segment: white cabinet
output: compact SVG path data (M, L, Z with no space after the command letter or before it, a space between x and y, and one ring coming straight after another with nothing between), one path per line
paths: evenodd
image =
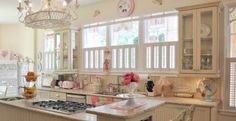
M40 99L46 99L61 100L66 101L66 93L59 92L55 92L49 91L38 90L37 93L37 98Z
M59 100L67 101L66 100L66 93L56 92L50 92L50 99Z
M220 36L219 29L219 21L220 17L219 8L219 2L215 2L215 3L200 5L189 7L179 8L179 21L180 35L179 33L180 41L180 69L181 73L209 73L214 74L219 73L219 34Z
M78 53L79 55L78 48L78 34L77 30L67 29L63 30L57 30L53 32L46 34L44 45L44 71L49 72L47 71L62 72L76 72L78 69Z
M180 112L189 107L190 106L182 105L170 104L166 104L162 106L157 108L156 111L156 118L157 120L155 121L168 121L174 119ZM207 107L196 107L196 109L194 111L193 121L211 121L211 108Z
M47 91L37 90L37 98L42 99L49 99L50 98L50 94L49 91Z

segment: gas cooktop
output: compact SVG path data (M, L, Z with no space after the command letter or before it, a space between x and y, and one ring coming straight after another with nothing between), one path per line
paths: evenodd
M53 100L49 100L47 101L40 101L34 102L33 101L32 106L35 108L51 111L61 113L70 115L71 114L83 112L88 108L91 108L96 107L94 105L82 103L67 101L55 100L57 101Z

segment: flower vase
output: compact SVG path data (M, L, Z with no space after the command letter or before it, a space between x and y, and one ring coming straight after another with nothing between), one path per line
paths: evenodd
M129 95L127 103L126 101L126 106L131 106L135 105L134 94L135 91L138 85L136 82L132 82L128 85L128 89Z

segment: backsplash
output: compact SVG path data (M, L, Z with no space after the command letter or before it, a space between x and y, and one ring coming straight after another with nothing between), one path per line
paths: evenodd
M173 91L175 91L181 88L187 88L189 91L194 93L194 97L197 98L201 98L201 94L196 92L197 84L198 82L204 78L194 77L166 77L172 84L173 82ZM101 85L101 91L108 91L108 84L118 84L118 79L120 80L119 82L121 85L121 76L117 76L108 75L104 76L99 76L102 78ZM93 84L94 78L97 75L80 75L81 79L85 79L87 81L84 81L85 86L84 89L91 90L93 89L92 82ZM138 91L143 92L145 92L145 85L147 78L147 76L145 75L141 75L141 82L138 87ZM217 91L215 95L213 96L217 99L220 99L221 81L220 79L214 79L217 86ZM160 77L158 76L154 76L150 77L154 82L159 81ZM121 89L125 89L126 88L121 86Z

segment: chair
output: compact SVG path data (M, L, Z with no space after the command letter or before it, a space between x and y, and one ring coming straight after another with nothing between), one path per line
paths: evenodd
M193 121L193 114L195 109L195 105L191 105L189 108L184 110L180 113L172 120L169 121Z

